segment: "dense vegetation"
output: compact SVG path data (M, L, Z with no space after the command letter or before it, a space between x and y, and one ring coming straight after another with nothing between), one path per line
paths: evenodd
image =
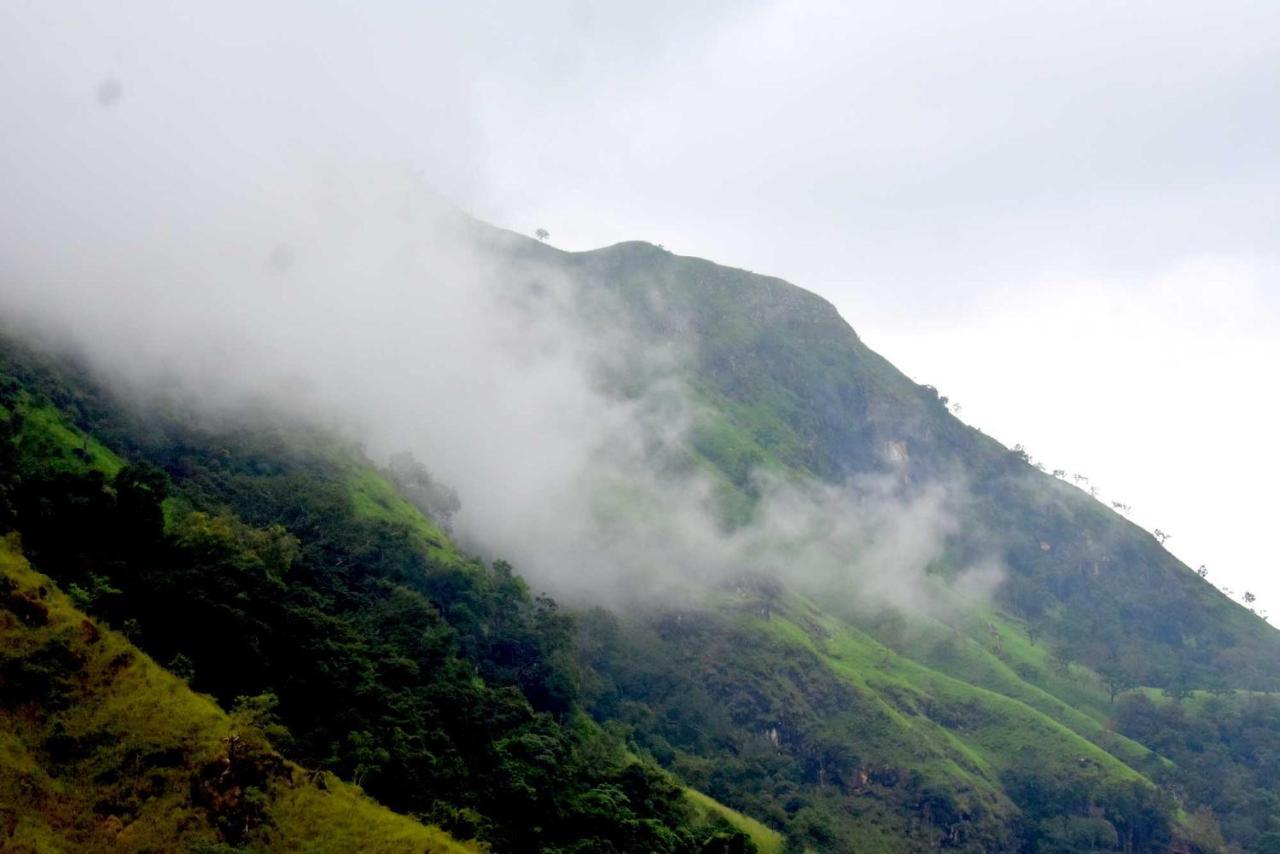
M281 734L270 714L271 697L241 698L231 716L156 664L122 636L86 616L48 578L33 571L17 551L16 537L0 543L0 838L5 851L109 850L218 851L227 843L333 852L411 850L442 853L469 850L438 831L387 811L329 775L309 773L283 759L266 738Z
M1221 835L1256 852L1280 852L1280 737L1280 696L1221 692L1187 701L1155 699L1141 693L1128 694L1118 703L1117 729L1144 742L1173 762L1161 769L1160 781L1182 798L1189 808L1197 808L1199 816L1221 816Z
M121 629L158 660L230 709L238 697L271 695L282 727L274 739L289 758L355 782L386 805L435 821L460 837L478 837L501 850L697 851L709 844L750 848L748 837L717 816L694 808L669 776L628 753L624 742L580 713L571 651L572 623L547 597L534 597L506 563L485 566L465 557L354 453L318 436L285 436L272 429L211 435L156 414L145 426L16 349L5 365L3 446L8 457L2 504L7 526L17 526L30 559L93 613ZM53 400L128 456L147 460L132 465L61 418Z
M860 473L892 473L908 492L941 478L962 482L970 498L938 570L994 555L1009 572L993 603L941 617L862 609L766 578L742 577L681 608L573 612L531 592L513 566L463 555L446 534L458 498L414 459L399 456L385 472L326 432L260 411L213 423L163 399L142 407L113 398L84 368L4 343L0 365L0 531L17 531L27 558L79 607L126 638L217 705L178 691L215 722L162 777L199 780L199 757L219 749L230 710L261 732L260 751L350 781L392 809L503 851L1152 850L1274 849L1279 831L1276 758L1279 754L1280 635L1176 561L1146 532L954 418L935 391L912 383L864 345L825 301L785 283L632 243L575 256L476 226L494 250L517 263L550 264L582 287L582 305L655 346L677 345L706 415L689 437L688 455L722 483L725 525L748 524L759 495L753 474L761 469L837 482ZM116 790L148 770L149 752L111 780L78 766L54 781L129 826L146 813L145 797ZM22 756L59 749L58 721L86 700L41 687L24 705ZM66 654L33 646L6 660L3 687L65 683ZM206 807L183 805L200 819L193 832L234 845L286 832L278 814L238 832ZM289 794L312 788L267 786L260 791L288 794L298 817L314 807Z
M584 620L583 658L595 668L589 692L595 714L625 722L634 741L699 788L786 828L793 850L899 850L907 839L913 848L1039 849L1057 830L1044 822L1105 817L1113 839L1168 840L1173 834L1174 804L1117 755L1146 770L1158 764L1138 745L1119 738L1089 718L1056 708L1046 694L1019 693L1008 680L1000 694L948 675L946 665L971 666L985 654L960 642L937 670L912 661L858 630L826 616L804 600L745 591L727 608L737 614L686 612L641 624L598 613Z

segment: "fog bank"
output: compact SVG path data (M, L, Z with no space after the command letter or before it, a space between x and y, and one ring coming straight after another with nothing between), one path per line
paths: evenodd
M26 228L41 240L3 246L1 309L22 328L80 348L108 379L136 396L161 391L194 403L207 419L226 417L252 400L335 426L361 441L381 464L393 453L407 449L462 496L455 531L464 544L487 556L511 559L535 584L569 600L610 604L682 602L739 578L765 577L847 597L848 606L947 609L951 594L928 571L943 553L962 486L935 484L906 493L890 480L833 485L757 474L760 497L752 524L731 531L722 523L715 482L685 451L685 438L706 414L682 378L683 353L651 350L625 333L624 310L594 291L587 301L553 250L475 222L443 201L414 176L396 168L311 163L261 173L245 186L132 193L119 201L133 216L85 224L52 214ZM1000 575L985 565L961 576L966 589L980 596ZM624 364L628 373L625 394L616 379Z

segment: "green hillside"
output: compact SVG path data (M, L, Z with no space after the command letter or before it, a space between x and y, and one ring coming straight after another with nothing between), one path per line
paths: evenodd
M690 800L683 785L632 751L618 733L582 714L571 647L573 620L546 597L534 597L506 563L487 565L463 554L357 451L328 436L264 421L238 434L205 432L168 413L139 414L113 400L74 367L7 343L0 368L0 524L20 535L29 558L97 620L113 626L204 695L182 694L205 714L201 743L221 744L227 711L270 697L273 739L282 756L323 772L315 780L348 779L385 804L445 826L454 837L475 838L498 850L753 851L762 828ZM303 851L311 834L323 834L338 848L378 846L287 787L272 791L271 818L283 829L289 820ZM156 805L151 840L172 833L174 848L183 845L183 817ZM110 799L109 776L87 771L74 784L93 805ZM166 755L148 750L117 776L131 786ZM118 735L148 743L148 722L121 715ZM40 832L75 835L71 810L47 817ZM19 672L45 666L39 652L12 659ZM36 821L43 807L19 800L14 818ZM34 715L65 704L41 695L28 704ZM97 695L67 699L66 707L89 713ZM355 801L338 786L324 803ZM257 846L247 829L229 841ZM170 783L186 772L160 766ZM385 850L407 850L391 836Z
M50 579L30 569L12 537L0 543L0 797L0 838L6 851L45 852L95 850L165 851L220 850L228 843L261 850L461 852L479 850L453 841L443 832L391 812L329 774L309 772L283 759L266 738L273 727L261 698L244 701L232 715L159 666L121 635L83 614Z
M5 783L35 793L1 816L12 839L70 846L125 827L161 850L214 842L311 848L320 839L400 851L398 839L469 839L501 851L575 851L1226 850L1227 844L1280 851L1280 633L1174 560L1149 534L952 416L935 390L915 384L866 347L826 301L787 283L634 243L573 255L471 222L465 230L507 266L513 288L549 273L574 285L583 313L681 359L679 370L702 410L684 460L719 484L725 529L751 525L760 495L758 473L839 484L856 475L889 474L907 498L939 480L962 484L969 498L933 572L944 590L949 569L992 557L1008 570L992 599L931 614L860 607L831 591L746 575L679 606L574 610L532 593L515 566L466 555L447 535L456 496L430 476L430 462L399 456L384 470L340 438L264 411L246 412L234 426L206 424L170 400L142 408L116 397L79 361L0 341L0 532L16 532L34 571L8 550L19 599L44 585L49 626L4 625L18 637L6 665L34 695L4 711ZM252 735L260 778L238 796L235 829L198 798L200 775L237 727ZM166 697L165 731L153 735L158 706L117 695L98 649L140 649L117 677ZM51 775L45 754L69 746L86 754ZM612 378L620 397L643 392L640 375ZM121 749L91 743L110 717L113 737ZM100 640L75 634L86 618Z
M1108 816L1109 831L1094 820L1108 809L1082 790L1094 787L1128 810L1134 804L1116 789L1136 780L1159 783L1181 845L1216 846L1218 817L1236 844L1255 845L1278 831L1277 766L1255 741L1228 736L1221 752L1187 749L1188 732L1208 725L1187 698L1211 696L1218 712L1246 718L1274 746L1277 731L1275 694L1280 684L1280 633L1177 561L1148 534L1080 490L1037 469L1021 451L1011 451L953 417L936 390L912 382L864 345L828 302L785 282L632 242L585 253L563 253L514 236L489 236L494 246L520 264L535 259L577 279L586 305L625 306L625 326L652 346L683 351L691 384L713 414L691 437L691 449L732 484L728 520L747 525L755 495L752 473L769 468L840 482L851 476L889 473L909 490L940 480L961 485L970 498L943 560L950 566L994 554L1009 571L990 611L956 614L944 624L914 615L862 615L823 595L824 611L805 606L804 634L789 637L831 667L828 651L841 637L847 660L832 667L863 692L927 719L919 703L894 703L893 695L924 699L928 706L980 710L976 715L943 713L935 723L985 773L967 781L944 761L915 763L950 792L994 790L993 806L1011 798L1021 816L1012 823L1025 848L1051 847L1078 833L1092 846L1132 845L1124 818ZM636 635L599 665L631 700L645 694L646 715L626 706L676 768L716 753L695 739L676 740L666 723L674 714L653 670L630 671L637 659L625 646L653 644L644 661L681 657L669 617L623 620L619 631ZM766 649L741 637L722 647L719 666L736 672L730 693L752 683L756 708L723 723L738 739L757 737L782 697L812 694L813 667L755 666L780 649L778 592L768 591L762 612L774 614L772 626L755 626L752 635L774 635ZM794 828L799 810L790 795L759 799L765 787L749 783L759 770L744 770L732 787L707 789L742 807L755 797L754 809ZM867 848L865 820L843 820L861 807L844 798L826 816L829 827L846 829L842 843ZM803 766L793 779L821 785L826 772L812 770L814 746L804 736L780 751ZM897 767L913 767L904 755L928 756L930 737L918 729L888 751ZM686 663L696 674L681 687L711 705L725 701L707 688L702 655ZM838 740L869 752L880 738L849 728ZM1076 774L1035 750L1064 737L1049 753L1075 754ZM1225 798L1199 774L1243 781ZM1134 739L1153 718L1178 730ZM723 610L696 618L724 634ZM953 825L970 831L982 822L980 809ZM890 822L887 848L911 825ZM1043 810L1043 827L1030 827L1035 809ZM896 679L866 678L890 667ZM1055 803L1054 792L1075 792L1066 803ZM918 800L894 813L920 812ZM829 713L811 717L830 726ZM1100 766L1082 774L1103 752Z
M626 243L596 251L542 259L577 275L584 293L607 292L618 296L629 310L629 324L654 346L678 345L689 353L688 372L720 420L695 436L695 447L748 494L752 469L774 462L836 482L857 474L888 472L920 486L936 480L959 481L974 495L963 534L950 545L956 562L989 551L996 551L1012 573L1001 591L1002 605L1019 618L1037 621L1044 634L1068 648L1075 658L1094 667L1103 664L1118 643L1135 653L1136 677L1146 684L1209 686L1228 668L1238 688L1280 689L1280 634L1181 564L1148 534L1077 488L1036 469L1021 453L1009 450L953 417L934 389L914 383L866 346L827 301L783 281L676 255L644 243ZM902 461L890 460L891 445Z

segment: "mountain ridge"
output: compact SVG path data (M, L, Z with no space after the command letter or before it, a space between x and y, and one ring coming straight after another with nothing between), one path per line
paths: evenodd
M761 502L760 470L839 487L860 477L883 477L907 497L942 479L962 479L968 496L925 580L946 590L960 568L995 553L1006 568L993 600L940 615L866 606L774 577L730 576L702 600L612 612L538 598L509 564L466 556L450 540L440 506L413 499L431 493L429 471L380 469L359 450L299 425L246 422L232 430L174 411L135 411L87 371L4 344L4 526L21 530L39 568L87 598L98 620L139 623L146 647L175 668L194 664L194 683L228 705L238 693L277 692L296 758L362 784L385 804L424 815L454 834L517 850L565 851L603 839L620 850L749 850L751 832L691 814L681 787L687 784L784 835L787 851L932 849L987 850L1225 850L1224 838L1261 849L1280 833L1267 783L1280 777L1265 748L1280 732L1275 696L1247 692L1280 688L1280 634L1196 576L1133 524L952 416L934 390L912 382L866 346L830 303L792 284L635 242L574 254L470 220L471 237L492 250L513 288L548 277L568 282L584 314L648 348L671 350L705 418L686 437L689 457L721 485L726 530L748 529ZM1208 754L1192 748L1213 720L1241 722L1234 732L1217 728ZM1204 792L1195 777L1216 776L1235 783ZM55 533L68 525L83 534L72 544Z
M1182 596L1199 600L1223 622L1265 644L1274 656L1258 687L1280 688L1280 633L1228 598L1158 544L1150 533L1070 484L1035 468L1027 458L952 415L931 386L916 384L868 347L829 301L781 278L721 266L702 258L676 255L649 243L630 241L583 252L564 252L508 231L489 242L514 255L558 259L583 278L581 290L607 289L622 296L632 324L659 344L681 335L697 337L693 377L729 402L730 416L763 449L820 447L820 454L795 450L786 461L790 466L835 482L856 474L893 469L887 454L896 449L905 454L906 467L921 478L948 477L960 461L969 460L966 479L997 501L1032 505L1041 536L1016 550L1012 568L1032 570L1046 559L1057 564L1052 534L1065 528L1057 515L1090 525L1087 555L1072 556L1100 566L1121 558L1095 547L1109 539L1128 565L1138 562L1154 568L1162 582L1175 584ZM824 347L826 358L839 361L842 377L834 383L822 368L805 368L824 383L796 380L800 352ZM749 412L754 405L765 408L796 437L772 435ZM740 487L749 487L748 477L729 471ZM772 311L760 317L757 307L763 303ZM637 255L647 264L636 270Z

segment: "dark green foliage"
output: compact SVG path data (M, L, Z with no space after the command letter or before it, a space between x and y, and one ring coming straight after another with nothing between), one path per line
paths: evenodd
M328 442L293 445L271 430L214 435L156 415L145 431L133 430L132 414L86 391L70 392L50 369L28 367L36 391L78 401L77 409L102 435L130 435L127 449L149 461L119 468L111 478L79 458L64 467L56 446L19 448L5 495L31 560L113 624L132 626L138 643L227 706L268 693L280 726L272 740L294 759L354 780L391 807L428 816L453 830L476 832L500 850L700 851L721 829L694 822L682 793L662 772L628 757L622 743L576 717L577 678L572 656L573 621L548 597L534 597L506 562L485 566L429 541L407 524L360 514L348 488L351 455ZM197 799L227 818L226 838L252 831L261 814L258 781L231 779L214 768L195 781ZM69 664L51 651L0 670L7 697L58 708ZM269 776L247 753L232 765ZM21 390L11 384L3 405L17 412Z
M1037 769L1028 768L1006 774L1004 782L1006 789L1022 811L1018 824L1019 849L1031 852L1107 851L1121 849L1127 851L1163 850L1172 839L1174 804L1168 795L1136 782L1090 785L1080 778L1060 779Z
M881 724L884 714L864 695L834 677L810 654L785 646L722 615L707 611L678 612L641 620L620 620L607 612L595 611L581 616L580 655L587 669L584 693L592 714L624 724L637 744L700 789L730 805L785 829L792 850L851 850L864 838L867 825L878 825L881 833L926 848L936 839L950 839L953 847L998 848L1005 838L997 817L968 807L961 809L947 789L932 787L916 772L872 761L858 749L858 735Z
M0 848L7 852L80 851L229 851L253 850L461 852L475 847L458 845L439 830L392 813L328 775L309 773L283 760L266 738L282 743L286 734L271 718L271 696L241 698L231 716L156 665L117 633L86 617L49 577L35 572L22 557L16 536L0 538L0 575L5 589L39 600L46 608L46 619L38 624L23 623L0 608L0 613L0 757Z
M0 708L12 709L27 704L34 704L51 712L65 708L70 701L73 680L83 665L65 643L50 642L32 654L19 658L0 657Z
M1280 697L1243 695L1202 698L1193 703L1153 700L1143 695L1128 695L1117 702L1117 730L1147 744L1174 763L1162 770L1163 782L1183 795L1189 806L1209 807L1218 818L1224 838L1252 850L1261 850L1267 834L1280 833Z

